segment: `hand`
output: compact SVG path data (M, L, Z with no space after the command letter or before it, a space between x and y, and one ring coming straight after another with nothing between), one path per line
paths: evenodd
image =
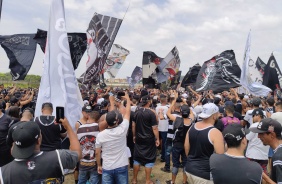
M115 101L115 97L113 96L109 96L109 100L111 101Z
M102 174L102 166L98 166L97 170L99 174Z
M67 131L69 127L70 129L71 127L67 118L65 117L64 119L60 119L59 122L56 122L58 123L61 122L59 123L63 123L62 124Z
M130 100L128 93L126 92L124 96L121 97L125 99L127 100Z
M156 145L157 148L160 144L159 139L156 139L155 143Z

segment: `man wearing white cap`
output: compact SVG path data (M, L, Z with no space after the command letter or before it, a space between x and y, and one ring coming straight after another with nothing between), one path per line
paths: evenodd
M209 184L213 183L210 177L211 176L210 171L209 158L214 152L220 154L224 154L224 145L222 133L213 126L217 120L219 116L219 109L214 103L208 103L203 106L203 110L199 117L203 119L203 120L193 125L187 132L184 146L185 148L185 152L187 156L187 162L185 166L185 170L187 177L188 183L202 183Z

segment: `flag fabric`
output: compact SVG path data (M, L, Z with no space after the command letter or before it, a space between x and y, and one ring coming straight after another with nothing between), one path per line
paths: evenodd
M263 77L266 64L259 58L261 57L258 57L256 61L256 67L259 71L262 77Z
M249 74L250 74L249 71L250 61L252 62L250 59L250 53L251 39L251 35L249 32L245 48L243 65L242 66L242 70L240 78L240 84L247 90L252 94L258 96L267 96L271 89L257 82L254 82Z
M61 106L65 108L64 112L66 117L73 128L75 127L75 123L81 116L81 109L83 104L81 94L79 90L73 67L71 60L69 44L66 30L65 21L65 17L63 0L52 0L51 4L50 13L49 28L47 38L47 42L45 52L44 63L44 67L40 85L35 114L37 116L41 115L41 107L44 102L51 102L54 108ZM55 115L55 111L53 111L53 115Z
M252 81L255 82L262 84L262 79L263 75L262 74L257 67L256 62L255 62L251 59L249 59L249 74L250 76Z
M180 61L178 49L175 46L168 54L165 58L161 60L161 62L157 67L160 72L157 73L157 81L158 83L162 83L168 80L168 79L170 80L178 73L180 65Z
M281 71L279 67L273 54L272 53L269 59L267 64L264 69L263 84L264 85L268 87L274 91L276 89L281 89L282 85L282 76Z
M2 7L2 0L0 0L0 21L1 19Z
M36 50L36 43L34 39L33 41L34 34L15 34L17 35L5 36L0 36L0 42L2 47L5 51L10 61L9 67L11 71L10 71L13 80L24 80L33 62Z
M136 66L132 73L131 77L127 77L127 81L130 86L130 87L134 87L141 79L142 81L142 68L138 66Z
M87 43L86 34L84 33L67 33L68 37L69 44L71 56L72 63L75 70L76 70L84 53L85 52L87 47ZM45 48L47 36L47 31L46 31L39 29L38 29L36 34L34 38L40 46L43 52L45 52Z
M185 88L185 87L193 84L196 83L197 78L199 71L200 73L201 65L200 67L199 63L198 63L191 68L189 70L184 77L181 83L181 87Z
M84 83L88 83L95 84L99 83L100 78L99 75L103 68L112 45L122 22L122 20L117 18L107 16L95 13L92 19L89 24L87 31L87 46L88 60L86 64L86 71L84 79Z
M119 70L122 66L126 58L130 53L128 50L121 46L117 44L113 44L112 48L112 52L111 55L108 56L106 62L104 66L102 74L106 72L109 76L111 78L115 78Z
M153 52L149 51L145 51L144 53L143 51L142 69L143 81L143 85L147 85L150 88L154 88L156 87L157 79L157 73L159 73L160 72L158 68L157 67L161 62L162 58L161 58L158 56Z
M179 71L175 74L177 75L172 76L174 77L170 79L172 80L168 80L169 82L169 84L170 88L176 90L179 83L182 71Z
M235 57L235 53L231 50L227 50L205 62L204 63L198 75L196 83L196 91L202 91L211 90L215 93L221 92L227 90L227 91L231 88L237 87L241 85L239 84L240 78L241 70L236 61Z

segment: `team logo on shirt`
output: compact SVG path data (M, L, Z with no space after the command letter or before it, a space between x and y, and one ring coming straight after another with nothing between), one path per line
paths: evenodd
M274 132L274 126L270 125L268 128L268 132Z
M28 161L27 164L28 170L34 170L35 166L35 162L33 161Z
M79 141L81 146L82 154L82 158L86 160L91 160L95 159L95 149L96 137L91 135L85 135L87 136L83 136Z

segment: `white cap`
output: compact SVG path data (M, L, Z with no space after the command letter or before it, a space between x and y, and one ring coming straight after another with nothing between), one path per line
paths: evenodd
M244 99L249 99L249 96L248 95L244 95Z
M185 93L184 92L181 96L184 98L187 98L189 96Z
M221 99L222 98L221 95L217 94L214 96L217 97Z
M213 103L208 103L204 105L202 111L203 112L199 114L199 117L203 119L209 118L210 116L218 112L219 112L219 108Z
M83 101L84 105L89 105L89 101L87 100L85 100Z
M104 100L104 98L100 98L97 100L97 104L101 105L101 104Z

